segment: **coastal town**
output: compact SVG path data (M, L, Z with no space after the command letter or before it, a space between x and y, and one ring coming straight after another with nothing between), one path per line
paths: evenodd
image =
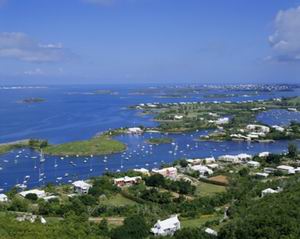
M222 155L217 158L212 157L204 158L181 159L176 161L172 164L149 170L145 168L136 168L126 172L108 172L104 175L85 180L74 181L71 185L65 184L57 186L50 183L43 187L26 190L16 187L5 193L0 194L1 211L11 220L21 223L26 223L32 227L56 227L60 224L64 225L71 220L76 225L84 220L85 225L100 238L122 238L125 232L133 238L154 238L158 237L171 238L183 238L191 232L199 238L222 238L233 232L227 231L239 216L237 212L230 212L243 207L238 200L246 200L249 205L255 206L256 202L267 200L274 200L281 195L287 193L294 187L300 176L300 160L298 148L295 144L290 144L286 152L281 154L275 154L268 152L261 152L255 156L245 153L234 155ZM136 128L127 131L133 133L143 133ZM239 195L241 190L250 190L246 195ZM135 227L128 222L139 222Z

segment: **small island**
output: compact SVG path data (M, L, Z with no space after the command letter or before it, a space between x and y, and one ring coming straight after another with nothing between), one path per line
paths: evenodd
M45 99L41 98L37 98L31 97L32 98L27 98L20 101L20 103L30 104L35 103L40 103L45 102Z
M169 144L173 142L174 141L170 138L163 137L165 138L152 138L147 140L147 143L152 144L158 144L156 145L161 144Z
M100 155L104 155L116 153L120 153L126 149L126 145L118 141L114 140L107 136L103 135L96 137L89 140L72 142L63 144L55 145L49 145L43 149L45 154L60 156L68 155L73 156L79 156Z

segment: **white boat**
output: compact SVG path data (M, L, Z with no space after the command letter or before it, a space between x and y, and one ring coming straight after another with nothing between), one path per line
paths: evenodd
M42 151L41 149L40 156L40 161L41 163L45 162L45 159Z

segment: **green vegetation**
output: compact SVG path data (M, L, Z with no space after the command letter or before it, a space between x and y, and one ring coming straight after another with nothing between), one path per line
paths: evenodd
M101 200L101 204L102 204L106 206L120 206L118 207L127 206L132 206L137 204L136 202L127 198L120 194L116 194L106 199Z
M8 152L14 149L21 148L28 145L26 144L28 143L17 143L15 144L4 144L0 145L0 154L3 154Z
M21 103L31 104L34 103L40 103L45 101L45 99L41 98L35 98L31 97L33 98L27 98L22 100Z
M0 238L55 238L122 239L141 238L154 239L149 230L158 219L164 219L173 214L178 214L182 229L176 232L174 236L164 238L187 239L233 239L244 238L248 239L261 238L271 239L284 238L299 238L300 234L299 226L300 210L299 199L300 195L299 174L291 175L275 172L266 179L258 179L253 174L259 169L247 168L243 165L222 164L220 169L216 170L213 177L215 181L223 181L229 183L227 187L215 185L199 181L197 176L184 175L184 167L180 168L181 163L185 166L184 160L177 160L178 171L192 182L183 181L181 176L175 182L156 173L150 176L142 176L142 183L133 186L120 188L113 184L113 179L117 177L142 175L133 171L118 173L107 173L103 176L93 178L88 182L93 185L87 194L68 197L73 191L70 185L55 186L51 185L44 186L44 190L59 197L48 201L37 199L35 195L29 195L25 198L19 197L16 188L7 193L10 201L6 203L0 203ZM263 167L271 167L275 168L280 164L297 166L298 148L291 144L288 154L271 155L261 158L254 156L254 160L259 161ZM18 222L14 219L22 212L31 213L38 216L36 223ZM210 236L204 232L206 226L218 231L218 237ZM268 188L283 190L261 197L261 191ZM38 221L41 216L47 219L47 224L43 225Z
M220 215L214 214L209 214L207 215L200 215L199 217L193 218L182 218L181 220L181 224L182 228L198 228L206 223L210 221L218 220L220 217Z
M300 97L294 97L292 98L284 98L281 100L273 100L249 102L247 101L239 103L229 102L195 103L173 104L157 104L155 108L146 106L142 107L145 113L150 113L156 115L155 119L160 123L158 129L163 132L179 132L192 131L204 129L217 129L219 125L225 129L216 135L212 135L211 139L218 140L229 140L231 134L235 134L240 133L240 129L244 129L249 124L259 123L256 119L257 114L268 110L277 109L283 109L287 110L290 107L294 107L300 111ZM281 133L273 129L267 137L266 135L265 139L295 139L300 138L300 131L291 125L287 132ZM222 124L216 122L223 117L230 117L229 123ZM181 120L176 119L177 114L183 116Z
M48 146L44 149L44 153L46 154L57 155L61 156L64 155L77 155L81 156L98 155L102 155L116 153L124 151L127 147L122 143L118 141L113 140L110 138L106 136L100 136L84 141L80 141L68 143L57 145L52 145Z
M36 149L39 150L39 149L47 146L48 144L48 142L44 140L41 140L31 139L29 140L22 140L14 142L4 144L0 144L0 154L3 154L15 149L26 148Z
M168 144L172 143L173 140L170 138L152 138L146 141L150 144Z
M210 196L217 193L221 193L226 191L226 188L223 186L211 184L212 183L199 182L196 188L196 195L203 196Z

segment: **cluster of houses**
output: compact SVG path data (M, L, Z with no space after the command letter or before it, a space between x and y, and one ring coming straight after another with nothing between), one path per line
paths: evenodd
M229 136L233 139L231 140L242 140L249 141L262 139L266 137L271 131L271 129L272 129L281 133L285 132L286 130L285 128L277 125L274 125L270 127L268 126L256 124L250 124L246 126L245 129L239 129L239 133L232 134Z
M188 164L187 169L186 167L187 172L198 172L201 177L205 177L213 174L213 170L219 167L219 164L217 164L215 158L213 157L208 157L210 158L196 159L187 159Z

